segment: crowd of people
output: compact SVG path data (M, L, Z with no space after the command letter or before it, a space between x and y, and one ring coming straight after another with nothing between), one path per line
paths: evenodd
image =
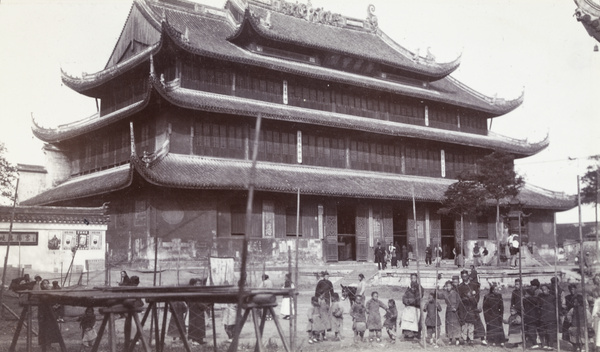
M403 307L400 314L395 299L382 300L375 290L366 295L364 285L364 275L360 274L356 299L349 312L355 342L373 341L381 342L384 334L388 336L390 342L395 343L399 336L404 340L418 340L425 336L429 344L436 346L440 343L442 320L445 326L445 333L448 345L488 345L512 348L520 346L524 343L526 348L552 350L557 348L557 333L561 333L561 338L571 343L576 351L581 351L584 342L586 322L591 340L594 335L591 309L585 309L581 292L577 284L568 284L569 293L565 295L556 277L546 284L541 284L538 279L531 280L529 285L521 287L520 279L515 280L515 289L511 292L510 305L505 316L505 302L497 285L491 284L486 294L482 298L482 289L475 266L471 266L471 270L463 270L445 283L442 288L425 291L421 285L417 274L411 274L409 286L401 297ZM340 299L329 279L329 274L324 270L318 283L307 314L308 320L307 331L309 344L328 340L328 333L333 335L333 340L340 340L345 312L340 303ZM593 312L597 322L600 317L600 297ZM440 301L445 303L445 317L439 315L443 310Z

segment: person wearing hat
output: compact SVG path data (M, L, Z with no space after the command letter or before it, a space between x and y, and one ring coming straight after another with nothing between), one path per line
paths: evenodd
M462 303L459 315L464 323L463 328L462 339L471 345L474 339L481 338L481 345L487 345L487 342L485 338L485 328L482 323L478 306L480 298L480 284L470 279L469 270L461 270L461 277L463 281L458 287L458 292Z
M461 336L461 322L458 315L458 312L460 304L460 297L454 286L452 281L448 280L444 286L445 293L444 298L446 305L445 325L446 335L449 339L450 346L454 343L459 344ZM457 280L458 276L456 276Z
M330 309L331 303L331 296L334 292L333 284L329 280L329 273L326 271L322 271L320 274L322 278L317 284L315 291L315 297L318 297L321 309L321 315L323 322L325 326L325 330L323 333L323 340L326 340L326 331L330 331L331 329Z

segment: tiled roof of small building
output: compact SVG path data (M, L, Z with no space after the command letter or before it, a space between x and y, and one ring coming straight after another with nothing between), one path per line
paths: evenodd
M52 188L22 202L23 205L39 205L52 204L66 200L80 199L123 189L129 186L132 180L132 169L129 163L127 164L86 175L74 177Z
M66 224L104 225L108 222L109 218L106 212L106 207L91 208L77 207L60 207L38 206L17 206L14 211L14 222L19 223L38 223L55 224L55 223ZM11 206L0 206L0 222L7 223L11 221L13 209Z

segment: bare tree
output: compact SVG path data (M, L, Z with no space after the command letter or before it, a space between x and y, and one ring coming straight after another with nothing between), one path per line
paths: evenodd
M6 148L3 142L0 142L0 198L5 200L8 199L12 200L14 196L14 183L16 179L17 172L17 168L13 165L5 158Z

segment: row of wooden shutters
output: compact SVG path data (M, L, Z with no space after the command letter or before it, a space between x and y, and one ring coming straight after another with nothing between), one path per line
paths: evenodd
M337 209L335 201L325 205L325 219L324 223L325 239L325 258L327 262L334 262L338 261L338 239L337 216ZM357 204L356 209L356 227L356 261L367 261L369 250L369 206L364 204ZM383 233L381 234L383 241L387 244L391 243L393 239L392 230L392 210L391 206L383 206L382 211Z

